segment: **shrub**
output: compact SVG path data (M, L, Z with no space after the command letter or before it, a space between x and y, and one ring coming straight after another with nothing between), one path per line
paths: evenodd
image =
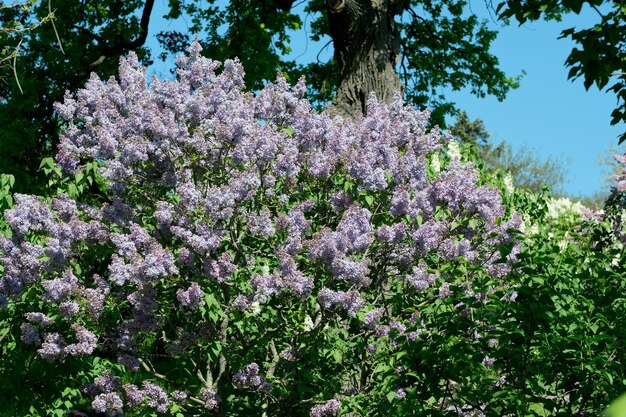
M134 55L121 60L119 79L99 80L95 75L75 96L68 93L56 110L67 122L56 160L73 181L59 180L66 191L46 201L34 196L15 194L15 205L4 214L8 230L0 242L3 270L0 280L4 354L1 367L14 362L13 379L5 382L9 414L57 414L71 408L111 414L123 409L126 415L215 413L219 415L309 415L415 413L480 413L498 409L490 391L506 382L489 357L497 344L490 335L516 294L506 279L516 258L518 217L507 212L497 189L484 184L475 166L443 151L450 140L436 129L427 131L428 114L404 106L398 96L389 107L370 98L366 117L354 123L314 112L304 97L303 81L292 87L280 76L256 95L243 90L243 70L236 60L221 64L201 57L197 42L186 57L179 57L176 81L149 81ZM17 387L30 388L27 398Z

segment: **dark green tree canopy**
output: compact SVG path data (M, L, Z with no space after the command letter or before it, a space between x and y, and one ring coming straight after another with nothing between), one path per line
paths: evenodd
M0 85L0 165L2 172L15 174L17 191L35 190L41 185L37 171L42 158L55 153L58 139L59 122L53 113L53 103L61 100L66 90L74 91L85 83L92 71L106 79L117 71L119 57L134 49L144 58L148 57L148 51L141 48L146 39L149 19L155 0L115 0L80 2L69 0L54 0L51 4L53 8L55 25L43 24L28 32L5 32L0 39L2 43L0 49L15 50L19 44L19 55L15 63L21 91L15 78L6 74ZM0 24L4 27L13 27L18 20L24 24L40 21L49 14L49 1L40 1L32 9L0 8Z
M490 48L497 34L471 12L467 0L306 0L303 4L290 0L228 1L170 0L166 18L173 19L183 16L191 25L187 32L163 31L156 35L168 53L179 53L197 36L201 41L206 55L219 60L238 56L247 70L247 87L256 90L281 71L293 82L302 75L306 75L311 100L320 108L330 106L338 113L351 117L362 113L369 91L375 91L379 98L388 100L396 90L402 90L406 100L420 107L431 107L434 123L443 125L447 115L455 111L454 105L441 91L468 89L479 97L490 95L503 99L508 91L518 85L518 79L504 74ZM52 103L61 100L66 90L74 91L83 85L93 70L103 79L113 74L120 56L134 49L147 64L151 54L143 47L148 35L149 20L154 13L154 0L101 0L85 2L55 0L36 2L28 12L12 8L0 8L1 28L11 27L17 20L25 24L37 22L54 13L57 31L50 25L41 25L26 33L1 33L2 50L14 50L21 41L17 70L23 93L9 76L0 86L0 168L17 176L17 191L34 190L40 160L55 152L60 124L54 114ZM617 80L610 88L618 95L620 105L614 112L614 123L625 119L624 30L624 7L616 1L537 0L531 3L513 0L501 4L498 10L505 18L515 17L520 21L545 17L556 18L569 11L577 12L585 2L595 6L612 5L600 24L587 31L566 30L562 33L583 45L573 50L568 63L572 67L570 77L584 76L588 87L594 83L602 88ZM311 41L330 40L335 54L331 60L301 63L287 57L291 47L291 34L306 27Z
M171 0L169 18L187 15L192 23L188 33L171 31L158 34L158 38L169 53L180 53L196 35L200 37L207 56L217 59L240 57L247 72L247 81L252 88L259 88L264 82L275 77L276 70L283 71L294 80L301 75L306 75L312 98L321 108L331 102L346 72L350 72L351 60L341 63L337 55L338 39L348 40L347 52L341 50L342 57L351 52L352 45L367 43L363 38L384 36L385 60L389 61L398 72L405 99L420 107L431 107L436 123L443 124L445 115L453 113L454 105L440 92L444 89L460 90L467 87L480 98L491 94L502 100L508 91L518 85L517 78L507 77L498 66L498 59L489 50L497 33L471 13L466 0L358 1L339 1L307 0L304 10L311 25L310 40L315 41L331 38L335 45L335 57L327 62L300 63L283 59L290 50L290 32L303 27L302 17L291 12L293 1L251 0L225 2L209 1L208 8L203 0ZM359 15L366 15L371 26L380 16L370 10L379 7L387 7L388 26L373 33L333 33L330 22L343 18L341 13L333 12L333 3L349 8L351 2ZM335 22L338 27L350 27L346 17L345 21Z

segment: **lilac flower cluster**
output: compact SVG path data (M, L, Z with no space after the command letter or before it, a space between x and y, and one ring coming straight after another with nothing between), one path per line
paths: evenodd
M419 298L424 293L450 297L453 278L438 271L441 261L473 264L473 269L501 278L509 272L517 250L501 261L499 246L515 242L508 229L517 227L519 219L505 219L500 194L480 184L476 168L456 158L434 175L426 163L450 140L437 129L427 129L429 114L404 105L398 94L389 106L370 97L365 118L356 122L334 119L326 112L316 113L306 99L303 79L292 88L282 76L255 95L244 91L243 69L237 61L216 62L200 57L200 44L194 42L188 56L178 57L176 81L148 80L134 53L120 60L119 77L103 81L93 74L83 90L67 95L55 108L68 125L61 138L57 160L66 172L81 172L85 163L96 161L106 185L107 202L87 206L62 195L47 203L35 197L15 194L15 207L3 213L12 237L0 236L0 304L16 303L30 287L42 296L41 311L20 311L21 340L47 360L62 360L70 356L96 354L97 343L129 370L138 371L143 353L176 357L191 351L206 357L198 342L211 339L238 361L237 352L254 351L260 362L274 356L295 360L292 352L271 353L269 346L253 346L238 334L246 317L254 317L260 335L267 331L258 305L267 303L276 314L314 308L307 316L339 317L342 326L365 313L365 325L377 335L410 338L406 317L391 317L380 298L408 286L407 297ZM92 408L101 412L144 404L162 413L170 406L166 389L144 380L141 390L134 384L94 389ZM253 362L234 374L231 382L238 388L251 388L247 396L270 391L272 386L259 375L259 366ZM220 378L213 388L203 388L195 402L212 411L224 404L217 393L228 378ZM311 410L311 416L336 415L340 402L332 400ZM292 344L294 335L272 324L273 331L285 337L279 344ZM217 306L204 309L206 294L216 300ZM198 330L203 325L213 326L210 338ZM460 287L471 293L472 276ZM87 259L98 259L97 265L80 265ZM189 374L201 375L199 363ZM174 315L175 306L185 307Z
M337 306L345 310L348 314L350 316L354 317L358 311L362 309L366 304L364 300L360 296L358 291L351 291L347 292L341 291L334 291L325 287L318 293L317 300L324 308L328 308Z
M313 417L329 417L336 416L340 409L340 404L338 400L332 399L323 404L316 405L311 409L310 416Z
M119 410L123 409L123 403L118 393L112 392L100 394L92 401L92 406L95 411L102 413Z
M204 407L209 410L213 410L218 408L219 404L221 401L221 397L217 393L217 389L214 387L210 387L208 388L201 388L199 395L200 399L204 402Z
M105 373L94 380L94 382L83 387L83 391L94 398L92 402L92 406L95 411L102 413L123 409L124 403L123 398L129 407L135 407L144 404L159 413L164 413L169 410L170 402L168 395L161 387L149 381L143 381L142 385L143 389L138 388L135 384L122 384L119 378L113 376L109 373ZM177 397L182 398L179 392Z
M44 334L44 340L38 352L43 358L49 361L58 360L63 360L67 355L76 356L88 355L92 354L97 345L97 336L92 332L75 323L71 326L75 333L76 343L66 344L64 337L58 333L54 332ZM22 332L22 339L25 343L34 344L40 342L38 330L28 323L26 323L21 326Z
M259 391L268 393L272 391L272 385L261 377L259 374L259 366L254 362L247 365L241 370L234 374L232 381L236 388L242 389L247 387Z
M411 274L406 277L407 283L413 288L418 291L424 291L431 287L435 282L436 277L433 274L426 272L426 268L423 263L417 266L414 266Z
M615 179L617 183L616 188L617 192L622 192L626 191L626 154L624 155L614 155L614 159L623 167L622 171L617 175Z
M186 290L179 289L177 292L177 298L181 305L192 310L196 308L205 304L204 299L204 292L197 283L194 283Z

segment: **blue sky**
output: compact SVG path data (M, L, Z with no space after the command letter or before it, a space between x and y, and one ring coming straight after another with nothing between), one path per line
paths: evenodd
M506 140L517 146L524 144L535 149L540 156L552 155L568 162L568 182L565 186L565 191L574 195L590 195L604 187L603 177L608 171L597 162L599 158L609 156L611 145L617 146L617 137L625 126L610 126L610 114L617 104L615 95L598 91L595 86L586 91L581 79L572 82L567 80L568 69L563 64L575 44L568 39L558 39L561 30L574 26L581 28L590 27L599 19L594 10L586 9L578 16L568 16L561 22L536 22L520 26L499 27L500 32L492 50L499 58L503 69L511 75L520 74L523 69L527 75L522 79L520 88L511 92L502 103L492 98L478 99L467 94L459 93L452 96L461 109L465 109L471 118L483 119L494 141ZM473 3L475 12L486 14L484 5L481 1Z
M598 162L600 158L609 156L610 147L617 145L617 138L624 126L610 126L610 113L616 105L615 95L598 91L594 86L586 92L581 79L573 82L567 80L568 69L563 65L574 44L567 39L557 39L561 30L574 26L582 28L592 26L599 18L593 10L586 9L578 16L566 16L562 22L534 22L522 26L514 25L503 27L491 18L483 0L470 2L473 12L488 20L491 27L500 31L491 51L499 58L502 69L509 75L518 75L525 71L520 88L509 93L508 97L502 102L490 97L480 99L466 92L446 92L460 108L466 111L471 119L479 118L483 120L495 143L507 139L516 149L524 145L534 150L539 157L551 156L563 161L567 168L568 176L564 189L569 195L588 196L607 187L603 179L608 171ZM167 0L157 0L150 28L148 47L157 48L156 33L163 30L184 30L186 26L184 21L173 23L164 21L161 17L166 11ZM292 33L292 57L307 62L315 59L320 49L326 42L315 44L310 41L306 42L306 35L303 30ZM149 71L166 77L168 67L163 64L157 64ZM332 53L331 45L319 56L326 60ZM295 12L301 11L304 2L300 2Z

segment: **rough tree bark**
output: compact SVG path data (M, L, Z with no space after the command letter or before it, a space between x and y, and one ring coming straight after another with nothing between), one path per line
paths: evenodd
M327 8L330 33L334 44L334 56L339 69L339 85L333 104L329 109L332 113L345 117L357 118L364 114L366 102L371 92L374 92L379 100L390 101L394 93L401 90L400 79L395 69L400 46L399 35L394 26L394 18L407 6L408 0L327 0Z

